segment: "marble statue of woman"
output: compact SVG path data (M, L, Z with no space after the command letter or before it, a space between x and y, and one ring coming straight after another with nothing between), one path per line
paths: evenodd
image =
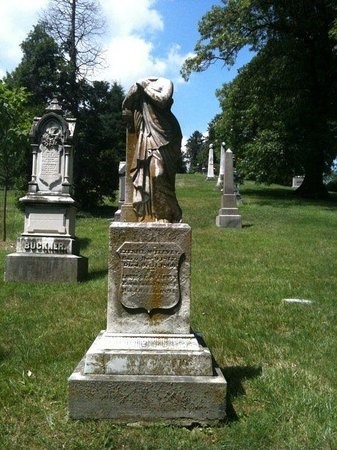
M177 120L171 111L173 88L173 84L169 79L154 77L150 77L138 81L132 85L123 102L123 111L131 111L133 123L137 139L136 147L131 164L130 172L133 184L133 206L140 221L180 222L182 214L175 194L175 177L181 150L181 130Z

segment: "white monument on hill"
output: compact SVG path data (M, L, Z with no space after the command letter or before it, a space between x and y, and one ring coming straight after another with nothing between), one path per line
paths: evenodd
M221 145L220 162L219 173L216 187L221 190L223 189L223 182L225 167L225 144L223 141Z
M214 151L213 144L210 144L209 148L208 163L207 176L207 180L214 180Z
M88 263L87 258L78 255L79 250L78 243L75 237L75 202L72 197L73 157L72 139L74 135L76 119L63 117L63 110L55 98L46 109L46 113L41 117L35 117L30 135L32 151L32 173L26 196L19 200L25 205L25 215L24 230L17 242L16 253L7 255L5 265L5 281L26 281L35 282L56 281L60 282L80 280L86 276Z
M211 353L199 335L190 330L191 287L190 283L191 261L191 229L189 225L181 222L181 210L175 195L175 174L181 143L181 132L178 122L171 112L173 86L170 81L162 78L149 78L139 81L131 87L123 103L124 115L128 121L126 163L126 182L125 201L121 209L121 221L110 224L109 280L106 330L101 331L69 379L69 412L71 417L77 419L96 418L108 418L120 422L160 422L184 424L201 423L217 423L225 418L226 380L214 362Z
M224 163L223 192L221 199L221 207L219 211L219 214L216 218L216 225L220 227L227 228L242 228L241 220L241 216L239 213L237 206L237 197L235 192L234 183L233 156L233 152L229 149L225 152Z

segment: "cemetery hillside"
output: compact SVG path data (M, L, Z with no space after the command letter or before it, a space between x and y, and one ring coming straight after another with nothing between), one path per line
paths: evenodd
M333 449L337 447L336 325L337 321L336 284L337 198L332 193L329 200L305 200L297 198L291 188L273 184L268 187L247 181L240 188L242 203L238 205L243 228L219 228L215 223L220 204L221 192L215 188L216 180L205 181L205 174L178 174L176 184L177 198L183 212L183 223L190 224L192 231L191 301L191 327L202 334L227 381L226 420L216 426L179 426L167 425L129 426L106 420L74 420L69 417L67 385L68 378L99 332L106 328L109 228L117 205L110 202L90 212L77 212L76 235L80 242L81 254L89 260L88 277L79 283L25 283L0 281L0 408L0 448L7 449L191 449ZM6 255L13 252L24 223L23 212L16 208L14 191L8 191L7 241L0 244L0 267L3 274Z

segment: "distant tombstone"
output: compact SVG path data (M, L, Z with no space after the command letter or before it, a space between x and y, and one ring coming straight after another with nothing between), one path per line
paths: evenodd
M74 135L76 120L71 118L64 118L62 109L57 100L53 99L43 116L34 119L30 136L32 151L32 173L26 196L19 200L25 205L25 216L24 231L17 241L16 253L11 254L6 256L5 281L29 281L33 282L56 281L78 281L86 276L88 263L87 258L78 255L79 248L75 235L75 202L72 197L73 157L72 139Z
M296 176L292 178L292 188L296 189L296 188L300 187L304 180L304 176Z
M220 164L218 179L216 187L221 190L222 190L223 186L223 181L225 166L225 144L224 141L221 145Z
M156 183L156 176L161 174L155 171L149 174L153 178L151 186L154 199L153 203L149 201L145 218L139 209L138 196L139 181L132 177L133 167L140 169L150 165L152 158L171 157L167 152L171 145L178 145L181 137L176 123L169 111L172 101L173 86L169 80L157 79L150 77L132 86L127 97L135 96L132 102L124 101L124 107L132 107L129 116L135 123L129 123L127 129L126 200L122 207L121 221L110 224L107 324L105 331L101 331L69 379L69 414L73 419L106 418L121 422L154 422L188 424L199 423L206 424L217 423L225 418L226 380L214 362L210 351L200 336L192 331L190 326L191 282L191 228L187 223L176 222L177 203L175 199L166 198L167 191L162 194L162 185ZM152 147L155 141L158 146L141 155L145 158L145 164L141 164L138 157L139 147L144 144L143 128L138 125L152 117L147 129L152 127L164 137L162 146L150 136ZM165 183L170 189L170 196L175 193L173 185ZM172 219L157 220L157 215ZM146 105L137 104L142 98ZM168 133L173 129L177 130L177 134ZM171 158L171 167L176 166ZM167 142L168 135L173 142Z
M225 153L225 166L223 186L223 194L221 200L221 207L219 211L219 214L216 218L216 226L223 228L242 228L241 220L241 216L238 211L237 204L237 197L235 191L234 177L233 162L233 153L229 148Z
M121 217L121 208L125 201L125 180L126 166L126 162L122 160L119 164L119 170L118 168L119 178L119 200L118 209L116 212L114 216L114 221L119 221Z
M205 179L210 180L214 180L215 176L214 175L214 153L213 144L210 144L209 149L208 161L207 178Z

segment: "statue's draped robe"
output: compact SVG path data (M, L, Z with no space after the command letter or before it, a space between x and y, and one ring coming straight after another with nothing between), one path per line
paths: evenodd
M175 176L180 155L182 134L177 120L171 111L173 86L171 81L161 78L151 78L139 82L132 86L124 102L123 107L130 108L133 112L135 130L137 137L137 143L130 170L134 187L133 205L140 220L162 220L170 222L179 222L181 218L181 210L177 201L175 191Z

